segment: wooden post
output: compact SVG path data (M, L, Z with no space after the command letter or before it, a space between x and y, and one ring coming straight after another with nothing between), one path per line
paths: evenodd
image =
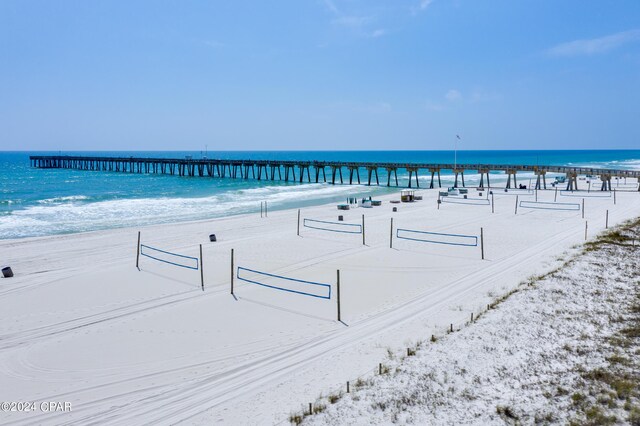
M382 363L379 363L379 375L382 375Z
M265 217L268 217L268 214L267 201L264 202Z
M297 226L297 234L299 237L300 233L300 209L298 209L298 213Z
M234 250L232 247L231 252L231 276L230 274L231 282L231 294L234 295Z
M337 270L337 293L336 291L337 299L337 320L341 322L341 309L340 290L340 270Z
M556 184L555 189L554 198L554 202L556 202L557 198L557 196L558 188Z
M390 248L392 248L393 234L393 218L391 218L390 225Z
M261 200L260 209L260 213L262 219L263 216L263 203Z
M140 249L140 243L141 235L140 231L138 232L137 247L136 265L137 266L135 267L139 269L139 265Z
M610 211L606 210L606 217L605 228L608 229L608 222L609 212Z
M437 207L438 211L440 209L441 199L440 195L438 195L437 203Z
M366 245L365 240L365 217L363 213L362 218L362 239L363 245Z
M585 240L587 240L588 223L586 220L585 223Z
M518 202L519 196L517 195L516 197L515 210L514 214L517 214Z
M481 259L484 260L484 245L483 232L483 228L481 227L480 239L481 255Z
M537 203L538 199L538 189L536 185L535 192L535 200Z
M204 291L204 287L203 268L203 260L202 249L202 245L201 243L199 247L200 259L200 269L201 283L202 291Z
M471 316L471 318L470 322L473 323L474 319L474 315L472 311Z
M493 190L491 194L492 200L491 198L492 213L495 213L494 206L494 197Z
M347 381L346 386L346 393L350 393L350 383L351 382Z
M309 415L312 415L313 414L312 409L312 404L313 403L309 402Z
M584 220L584 197L582 200L582 217Z
M613 193L614 205L616 205L616 190L614 187Z
M450 327L450 332L453 332L453 325L451 322Z

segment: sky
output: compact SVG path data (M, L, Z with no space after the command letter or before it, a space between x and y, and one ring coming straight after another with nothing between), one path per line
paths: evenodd
M460 149L640 149L640 0L311 0L235 1L0 0L0 150L334 150L451 149L458 134Z

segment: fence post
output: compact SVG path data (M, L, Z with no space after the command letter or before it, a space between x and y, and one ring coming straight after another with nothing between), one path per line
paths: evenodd
M517 194L516 199L515 210L514 214L517 214L518 202L519 197Z
M605 229L608 229L608 222L609 212L610 211L606 210L606 216Z
M480 239L481 253L481 259L484 260L484 245L483 232L483 228L481 227Z
M200 259L200 269L201 283L202 291L204 291L204 287L203 268L203 260L202 249L202 245L201 243L199 247Z
M337 320L341 322L341 314L340 285L340 270L337 270Z
M584 219L585 210L584 207L584 197L582 200L582 218Z
M585 240L587 240L587 235L588 225L588 221L585 221Z
M494 195L492 190L491 195L492 199L491 200L492 209L492 213L495 213L494 208Z
M440 209L441 199L440 195L438 195L437 203L437 207L438 211Z
M260 208L261 209L260 211L261 219L263 216L263 201L261 201Z
M231 295L234 295L234 250L232 247L231 252L231 276L230 274L231 282Z
M558 188L556 184L555 189L554 198L554 202L556 202L557 198L557 196Z
M300 233L300 209L298 209L297 224L297 234L299 237Z
M393 234L393 218L391 218L390 227L390 248L392 248Z
M139 264L140 250L140 243L141 235L140 231L138 231L137 248L136 264L136 268L140 269L139 268Z
M616 205L616 190L614 187L613 192L614 205Z
M366 245L365 240L365 217L363 213L362 218L362 237L363 245Z
M264 202L265 217L268 217L268 214L267 201Z

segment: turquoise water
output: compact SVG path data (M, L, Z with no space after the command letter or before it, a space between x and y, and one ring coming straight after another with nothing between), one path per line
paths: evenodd
M204 219L260 211L260 201L268 201L271 210L290 208L344 200L348 196L372 196L397 190L392 188L357 185L302 184L266 181L132 174L51 169L32 169L29 165L28 155L62 154L68 155L139 156L182 158L186 156L230 159L235 158L297 160L314 160L402 162L453 162L454 151L378 151L316 152L308 151L276 152L175 152L0 152L0 239L5 239L79 232L120 227ZM460 163L568 165L614 168L640 169L640 150L613 150L609 151L458 151L456 160ZM464 176L468 185L474 185L479 177L471 171ZM492 179L492 185L505 180L503 174L496 174ZM452 176L444 173L443 185L451 184ZM421 186L428 186L428 175L420 176ZM400 186L406 185L407 176L399 173ZM380 182L386 185L386 175L380 170ZM518 179L525 182L530 176L522 173ZM362 183L367 174L361 171Z

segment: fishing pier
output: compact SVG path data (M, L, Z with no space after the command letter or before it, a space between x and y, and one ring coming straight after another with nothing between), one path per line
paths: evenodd
M430 175L430 188L441 187L441 170L451 170L455 176L454 187L465 186L464 175L465 171L474 171L481 175L478 187L490 187L490 172L504 172L507 176L506 188L517 187L517 172L532 172L536 177L535 189L546 189L546 173L564 174L568 190L577 189L578 176L597 176L602 182L601 190L611 190L611 178L640 178L640 170L601 169L597 168L539 165L459 164L419 163L390 163L315 161L301 161L189 158L178 159L168 158L43 155L45 156L30 156L30 167L46 169L68 169L147 174L161 174L194 177L248 179L310 183L327 182L331 184L362 184L360 172L366 173L366 185L380 185L379 170L386 170L386 186L398 186L398 170L406 170L409 176L408 187L419 187L419 173Z

